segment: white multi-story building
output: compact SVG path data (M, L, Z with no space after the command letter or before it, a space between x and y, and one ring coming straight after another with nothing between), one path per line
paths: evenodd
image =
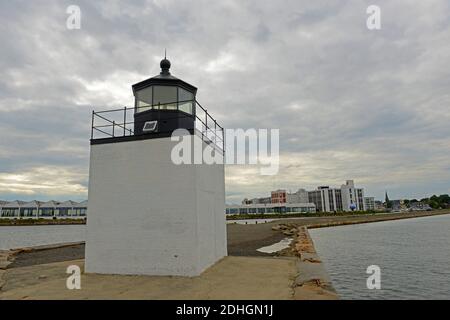
M346 183L341 186L342 203L342 207L343 211L366 211L364 200L364 188L355 188L353 180L347 180Z
M316 190L308 192L309 202L316 204L317 211L322 212L347 211L366 211L364 200L364 190L361 188L355 188L353 180L347 180L346 183L339 188L331 188L328 186L320 186Z
M316 190L308 192L309 202L314 203L316 206L318 212L327 212L342 211L342 204L341 189L330 188L329 186L320 186Z

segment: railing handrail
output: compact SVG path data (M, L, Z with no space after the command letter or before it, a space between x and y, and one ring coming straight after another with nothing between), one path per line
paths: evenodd
M145 108L149 110L160 110L164 106L176 104L177 108L175 109L162 109L168 111L173 110L182 111L187 114L185 115L168 118L164 120L176 119L185 117L189 118L193 117L195 122L199 123L201 128L199 130L194 123L194 129L198 130L202 135L202 139L206 138L210 142L223 151L224 151L224 128L218 124L217 120L213 118L205 108L195 99L176 101L165 103L159 103L154 105L144 106L126 107L108 110L98 111L93 111L92 116L91 139L94 140L94 132L100 132L109 137L116 137L120 136L133 135L134 131L126 127L137 123L135 120L128 122L126 120L127 116L127 112L133 111L134 114L138 113L139 109ZM123 122L119 122L113 121L103 116L102 114L115 113L118 112L124 112ZM179 109L180 105L188 102L193 103L192 108L192 114ZM109 124L95 125L95 121L96 117L107 122ZM115 127L117 126L123 130L123 134L116 134ZM204 119L202 119L197 111L197 106L199 111L204 111ZM112 133L109 133L101 129L112 127ZM221 149L218 145L218 142L222 144ZM208 125L208 123L212 123L212 125Z
M118 126L125 130L129 131L130 133L132 132L131 129L128 129L122 126L121 127L121 123L117 123L114 121L112 121L103 117L103 116L98 115L95 111L94 114L95 115L113 124L113 127L117 125ZM99 126L95 126L94 128L101 127ZM121 109L122 111L125 109ZM125 123L122 124L126 125ZM102 126L105 127L107 126Z
M127 107L127 110L133 110L137 109L144 108L159 106L169 105L178 103L194 102L198 102L194 99L190 99L188 100L175 101L166 103L160 103L152 105L147 106L135 107ZM96 114L113 112L122 111L125 109L123 108L113 109L98 111L95 112Z

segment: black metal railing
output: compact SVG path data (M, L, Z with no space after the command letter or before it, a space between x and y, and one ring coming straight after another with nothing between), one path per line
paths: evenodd
M174 110L183 111L171 118L165 117L164 120L187 118L194 118L194 130L201 135L203 141L209 144L212 144L221 151L224 152L225 148L224 133L224 129L196 100L186 100L161 104L136 107L125 107L116 109L100 111L92 111L91 140L131 136L135 135L134 129L136 122L133 114L150 110ZM180 105L184 107L190 104L191 102L190 113L180 109Z

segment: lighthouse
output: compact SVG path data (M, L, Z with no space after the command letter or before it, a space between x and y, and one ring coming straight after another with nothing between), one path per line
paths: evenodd
M171 156L177 141L172 136L181 129L194 145L211 148L220 156L224 156L223 129L218 123L196 100L197 88L171 74L171 62L165 58L160 62L161 74L132 85L135 106L92 112L92 122L89 178L89 201L87 227L85 272L90 273L109 274L197 276L227 254L225 207L224 166L222 162L212 164L200 163L173 163Z

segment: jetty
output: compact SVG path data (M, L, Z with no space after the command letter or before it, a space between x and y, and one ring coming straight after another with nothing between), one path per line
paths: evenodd
M366 215L356 216L312 217L292 219L283 219L257 224L227 224L228 248L228 255L198 276L192 277L168 276L147 276L105 275L84 273L84 243L60 244L0 252L0 299L48 299L52 300L67 299L180 299L195 300L218 299L298 299L303 300L340 299L334 289L324 266L314 247L314 243L308 233L308 229L315 228L413 218L446 214L450 214L450 209L441 211ZM74 265L79 266L81 270L81 290L68 290L66 286L68 267ZM289 247L271 254L256 251L259 248L275 243L287 237L294 239Z

